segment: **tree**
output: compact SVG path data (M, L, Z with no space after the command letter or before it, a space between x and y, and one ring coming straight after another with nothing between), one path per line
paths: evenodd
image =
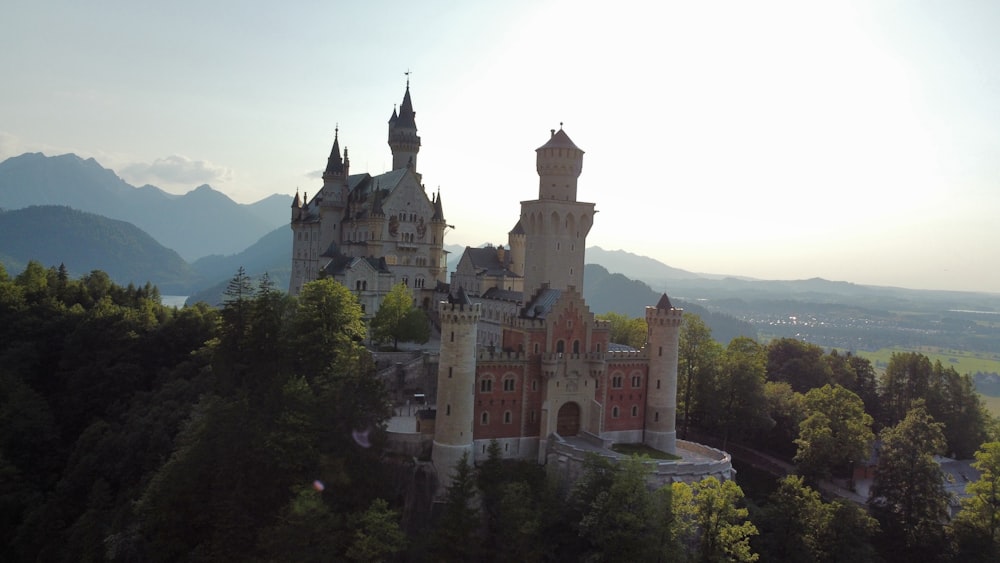
M878 527L877 522L862 509L851 503L839 499L830 503L823 502L818 492L804 484L802 477L791 475L780 480L777 489L769 496L768 501L757 517L762 533L755 545L759 545L762 558L769 561L835 562L846 561L865 562L874 560L875 553L870 540Z
M773 421L768 416L766 398L764 394L765 370L765 358L762 347L755 341L747 337L736 337L726 348L722 370L718 382L717 394L711 406L716 423L723 434L723 450L733 429L738 428L744 432L773 425Z
M868 502L873 514L881 523L890 552L900 553L920 560L920 554L943 551L943 524L948 518L948 494L944 487L944 478L940 467L933 457L945 447L941 424L933 420L922 403L918 402L897 426L884 429L881 434L881 447Z
M961 561L1000 561L1000 442L990 442L983 445L975 454L976 461L973 465L980 473L979 479L968 484L966 490L969 496L962 499L960 511L952 524L958 557Z
M778 487L768 498L768 504L762 509L759 522L762 532L757 543L761 544L761 553L766 560L774 561L811 563L821 560L821 535L829 523L831 514L822 500L818 492L805 485L801 476L790 475L778 481Z
M641 318L632 318L624 314L613 312L609 312L604 314L596 315L597 320L606 321L610 324L610 341L614 343L626 345L636 349L640 349L645 345L647 337L648 329L645 319Z
M801 424L799 436L795 441L798 447L795 460L801 473L812 479L819 480L830 478L833 468L845 468L850 472L852 463L869 458L869 449L874 437L871 429L872 419L864 410L864 404L856 394L839 385L826 385L820 388L810 390L805 396L805 405L808 416Z
M580 533L591 541L595 549L594 558L598 560L651 561L664 551L668 540L667 517L669 509L669 496L666 490L654 492L649 490L646 480L649 470L645 463L649 458L635 456L619 461L608 489L598 494L580 523Z
M679 339L678 372L679 407L682 414L682 437L686 438L691 422L698 422L704 419L704 414L711 402L717 376L717 368L723 353L723 347L712 338L711 330L697 314L684 313Z
M782 338L773 341L767 345L767 378L771 381L784 381L789 383L796 392L805 393L811 389L828 384L831 380L831 369L824 359L824 352L822 348L814 344L791 338Z
M721 482L714 477L709 477L691 485L682 482L672 483L672 522L677 542L687 553L690 561L718 562L725 561L757 561L759 556L750 549L750 538L758 534L756 526L748 520L748 510L740 505L744 497L742 489L732 480Z
M945 452L960 458L969 457L986 440L989 418L970 376L958 374L953 367L946 368L938 361L932 363L927 357L917 353L894 353L891 357L882 382L883 419L886 425L896 424L906 413L915 400L923 400L927 411L935 420L944 424L943 430L947 445Z
M469 464L469 453L464 453L455 468L451 483L447 489L440 519L435 526L431 550L436 561L477 561L479 542L477 537L480 527L480 514L474 503L476 492L476 485L473 467Z
M398 349L398 341L426 342L429 338L429 328L425 313L414 306L411 290L402 282L392 287L383 299L379 309L371 321L372 335L373 339L379 342L392 341L394 348Z
M351 561L371 562L387 560L404 548L406 541L405 536L399 526L397 513L389 509L387 501L380 499L375 499L370 506L358 519L354 535L354 540L346 554Z

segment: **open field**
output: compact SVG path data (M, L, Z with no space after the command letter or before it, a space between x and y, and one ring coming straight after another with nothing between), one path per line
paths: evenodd
M991 373L1000 374L1000 353L973 353L947 349L930 347L921 347L916 349L890 348L884 348L874 352L858 351L857 355L869 359L879 372L883 372L893 353L912 352L918 352L928 357L932 362L939 361L945 366L952 366L959 374ZM993 416L1000 417L1000 396L991 396L981 392L980 394L986 407Z
M939 361L945 366L953 367L958 372L962 374L974 374L978 372L1000 374L1000 353L969 352L933 347L919 347L914 349L892 348L884 348L874 352L860 351L856 352L856 355L869 359L879 372L885 369L893 353L916 352L928 357L932 362Z
M1000 397L984 395L980 394L984 405L993 417L1000 417Z

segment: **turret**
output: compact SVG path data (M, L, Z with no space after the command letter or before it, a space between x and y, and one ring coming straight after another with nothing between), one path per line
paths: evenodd
M583 151L576 146L564 131L552 130L549 142L536 150L536 165L539 176L539 199L521 202L520 225L524 232L526 252L524 264L524 293L527 299L545 284L554 289L564 290L572 285L582 291L586 238L593 224L595 204L576 201L577 179L582 168Z
M643 443L663 452L675 454L676 448L676 393L679 337L683 311L673 307L667 295L663 294L656 307L646 307L646 318L648 329L646 349L649 360L648 391L647 396L645 429Z
M301 207L302 205L298 189L297 190L294 199L291 205L291 220L294 224L294 222L300 219L301 213Z
M551 130L551 136L548 142L536 150L536 169L539 176L539 199L554 199L564 201L576 201L577 195L577 180L582 171L583 151L578 148L563 130L561 123L559 131Z
M437 407L432 454L432 458L439 477L439 492L451 484L451 473L463 454L469 454L470 464L473 455L474 397L476 362L476 344L481 305L472 303L460 288L457 297L441 302L438 309L441 328L441 343L437 385Z
M416 171L417 167L417 156L420 146L420 138L417 134L417 128L409 88L409 79L407 79L406 91L398 112L394 109L388 123L388 141L393 157L392 170L409 167Z
M523 277L525 272L525 232L520 221L514 227L508 234L508 242L510 249L510 270L514 273Z

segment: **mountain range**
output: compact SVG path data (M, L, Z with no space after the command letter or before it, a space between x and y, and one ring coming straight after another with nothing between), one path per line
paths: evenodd
M200 186L183 195L172 195L152 185L132 186L93 159L83 159L73 153L51 157L38 153L27 153L0 162L0 208L10 210L34 206L60 205L131 223L149 234L163 245L176 251L184 260L191 261L213 254L225 255L243 251L260 239L262 235L280 226L287 226L292 197L276 194L252 204L239 204L207 185Z
M151 186L133 187L95 161L71 155L52 157L27 153L0 163L0 235L0 261L13 276L32 258L54 268L63 262L74 276L101 268L120 284L156 283L164 294L185 295L217 305L226 284L241 266L254 278L266 272L279 290L287 287L291 258L291 231L288 227L289 196L272 196L251 205L239 204L206 185L178 197ZM720 341L755 330L764 337L799 337L826 346L850 350L863 346L950 346L957 349L995 351L1000 344L1000 295L869 286L821 279L778 281L688 272L627 251L589 247L583 292L594 313L615 311L637 317L663 293L686 309L704 317ZM447 244L451 272L465 247Z

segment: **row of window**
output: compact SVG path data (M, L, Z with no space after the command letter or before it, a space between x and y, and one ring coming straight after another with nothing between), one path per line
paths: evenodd
M480 414L480 421L481 425L488 425L490 422L490 412L485 411ZM504 411L502 419L503 424L512 424L512 411L508 411ZM536 423L536 411L532 410L529 413L529 423Z
M617 406L612 406L612 418L620 418L620 408ZM639 409L637 405L633 405L631 408L631 417L639 417Z
M615 389L623 388L623 376L617 375L612 377L611 383L611 387ZM631 378L631 388L640 388L642 384L642 377L639 375L632 375Z
M484 378L480 380L479 393L491 393L493 389L493 380L490 378ZM507 392L516 391L516 380L512 377L507 377L502 380L503 391ZM537 391L538 384L537 380L531 380L531 391Z

